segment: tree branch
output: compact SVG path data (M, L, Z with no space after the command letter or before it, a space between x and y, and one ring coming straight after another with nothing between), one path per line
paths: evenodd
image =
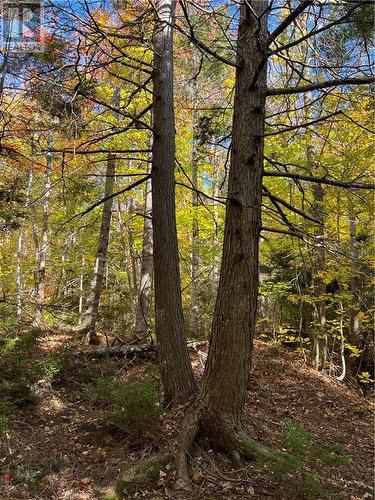
M279 134L284 133L295 130L299 128L306 128L310 126L333 117L339 114L342 114L342 111L338 111L334 112L314 120L308 122L293 126L289 127L286 127L285 129L267 133L263 134L263 137L278 135Z
M290 210L291 211L299 215L308 220L317 224L322 225L321 221L307 214L306 213L290 204L277 196L270 193L268 189L266 188L263 193L263 196L269 197L271 201L274 201L284 206Z
M310 92L316 90L343 85L364 85L374 83L374 76L369 77L357 78L351 78L335 79L321 82L317 82L309 85L300 86L284 88L270 88L266 91L268 96L283 95L287 95L299 93Z
M148 180L152 176L149 174L144 177L131 184L124 188L112 194L102 198L91 205L88 208L81 212L76 214L61 225L59 229L64 225L79 217L82 217L93 210L100 205L104 203L108 200L113 198L138 186Z
M303 238L302 234L294 231L288 231L288 230L271 227L266 226L262 226L261 229L261 231L270 232L274 233L283 234L303 239Z
M375 184L365 183L360 183L353 181L346 182L322 177L321 178L310 176L291 173L265 171L262 176L271 177L279 177L290 178L296 180L303 180L309 182L334 186L339 187L346 189L360 189L375 190Z
M305 9L314 3L313 0L304 0L300 2L299 6L292 11L279 25L270 35L267 41L267 46L274 42L279 35L302 13Z

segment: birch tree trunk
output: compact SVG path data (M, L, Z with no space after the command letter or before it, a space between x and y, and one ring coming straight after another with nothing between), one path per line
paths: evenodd
M357 346L358 344L360 329L360 322L357 314L360 312L361 303L360 290L360 285L358 277L358 267L359 257L358 253L357 232L356 217L353 200L349 200L349 217L350 239L351 263L351 271L350 288L352 295L352 302L350 316L350 342Z
M349 337L349 343L352 345L363 349L363 345L361 345L360 330L360 320L359 315L361 308L361 292L359 276L359 257L357 237L357 229L355 207L353 199L349 199L348 202L350 241L351 271L350 280L351 303L349 306L350 310ZM347 369L352 372L354 371L356 358L349 355L347 358Z
M136 312L135 331L136 338L143 341L146 340L150 332L148 320L150 295L152 283L153 269L153 239L152 216L152 196L151 181L146 181L145 192L144 227L143 230L143 244L141 262L141 267L139 288Z
M85 257L83 256L82 255L81 272L79 284L79 303L78 307L79 319L79 325L83 324L82 323L83 317L83 313L84 295L83 297L84 289L84 277Z
M255 72L263 60L266 48L267 26L267 1L251 1L251 6L246 2L241 2L237 52L237 63L240 67L236 72L232 144L221 269L217 298L214 313L208 357L204 373L201 392L187 414L182 439L182 451L178 458L178 485L184 488L187 484L187 452L199 431L208 438L212 446L230 451L241 449L241 440L237 435L244 405L250 366L257 306L259 237L261 228L261 207L266 81L266 70L264 66L257 77Z
M315 296L313 317L315 325L314 343L315 361L315 368L319 369L321 362L321 354L320 350L321 344L321 339L326 336L325 330L326 318L326 303L324 298L325 290L325 285L321 274L325 268L325 252L324 229L324 213L323 209L324 197L324 191L321 184L316 184L312 187L314 199L312 212L315 218L322 222L318 225L315 232L315 239L314 258L312 283L314 296ZM327 352L327 338L323 347L323 369L325 363Z
M175 11L175 0L157 0L155 6L157 17L153 40L154 50L153 95L153 122L154 134L152 152L152 191L154 252L155 296L155 328L159 352L161 376L164 392L164 403L168 404L176 399L185 398L195 392L196 386L190 361L184 333L181 293L175 208L175 182L174 173L175 151L175 133L173 91L173 43L172 29Z
M36 306L34 323L38 327L42 328L44 324L43 315L45 296L46 264L49 240L48 242L50 207L51 184L52 162L52 153L48 150L46 157L45 179L43 203L43 217L41 237L37 251L38 265L36 288ZM48 141L48 148L51 149L51 139L49 136Z
M79 327L79 331L87 333L87 339L89 343L98 343L98 338L95 331L101 292L107 258L107 252L109 240L111 223L113 198L109 198L103 204L101 224L97 247L94 271L91 280L82 321ZM105 181L104 198L110 197L113 193L116 167L116 162L114 156L108 153Z
M17 290L16 295L17 317L20 318L22 314L23 308L23 284L24 286L22 271L22 262L24 255L24 232L25 228L24 221L22 221L19 231L18 239L17 243L16 266L16 284ZM33 172L30 167L28 178L28 182L25 200L25 205L27 206L29 202L31 193L33 177Z

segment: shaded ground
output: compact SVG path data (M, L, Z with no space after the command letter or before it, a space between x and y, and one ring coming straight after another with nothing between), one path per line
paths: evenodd
M79 500L101 499L107 486L119 477L121 468L153 454L164 446L175 447L178 437L178 426L184 410L180 408L164 416L162 423L162 432L146 437L141 449L134 449L132 437L116 432L106 424L105 410L85 397L82 387L99 376L109 376L117 380L141 380L156 370L150 370L151 361L115 359L97 359L72 353L72 341L64 335L51 335L48 341L43 340L33 354L36 361L63 353L64 367L52 378L40 381L34 389L39 393L40 403L19 408L11 415L7 439L3 438L0 466L0 498L12 500L34 499ZM282 449L285 445L285 419L292 419L312 432L317 446L327 446L338 442L343 444L349 461L338 469L320 467L323 486L328 490L327 498L354 499L373 498L373 404L340 383L304 365L300 355L257 340L255 344L255 359L244 419L249 434L270 447ZM290 474L282 476L272 473L266 466L256 462L249 463L240 470L235 470L227 457L212 452L201 442L193 462L193 493L183 494L173 490L174 475L173 466L168 464L160 473L156 483L128 494L125 498L142 498L158 500L166 498L188 500L238 498L267 499L300 499L314 497L306 494L302 476ZM193 360L197 374L203 369L200 359L194 355Z

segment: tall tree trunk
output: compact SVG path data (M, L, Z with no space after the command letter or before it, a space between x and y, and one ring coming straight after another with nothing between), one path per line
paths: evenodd
M198 203L198 195L197 191L198 187L199 151L199 128L197 106L198 90L197 73L199 69L199 61L197 58L197 51L193 48L193 68L194 74L191 83L191 93L193 113L193 133L192 156L192 178L191 178L193 190L192 191L192 236L191 259L191 277L190 300L190 332L196 336L199 331L199 240Z
M263 60L266 48L267 26L267 1L253 1L250 6L246 1L241 3L237 51L237 64L241 67L236 72L232 144L222 259L218 292L214 313L208 357L203 378L202 389L186 418L182 444L185 450L189 448L199 429L207 436L213 446L232 451L240 444L237 434L244 405L250 365L256 316L258 283L258 254L261 223L261 207L266 79L265 66L253 83L255 72ZM186 486L186 452L179 455L179 485Z
M192 239L191 262L191 287L190 294L191 292L190 313L190 330L193 334L197 334L199 331L199 226L197 213L198 201L198 195L196 191L192 189L192 204L193 208L192 223ZM193 155L192 182L194 189L198 189L198 156L196 150L196 145L194 146Z
M84 295L83 297L84 289L84 276L85 260L85 256L82 256L81 271L80 279L79 284L79 304L78 308L79 318L79 325L83 324L82 323L83 317L83 313Z
M78 330L88 334L88 341L91 343L97 343L98 339L95 331L101 292L107 257L107 252L109 240L111 223L113 198L108 198L103 204L101 224L96 254L95 265L85 306L85 309L82 321ZM109 152L107 161L105 181L104 198L107 198L113 194L116 166L116 161L113 155Z
M359 258L357 236L357 230L355 208L353 200L349 198L349 218L350 240L351 267L350 286L351 297L350 314L349 343L360 349L362 349L360 337L360 324L359 313L361 309L360 281L358 276ZM356 358L348 356L347 363L348 370L353 371L354 365Z
M148 320L150 295L152 283L153 267L153 239L152 216L152 196L151 181L146 181L145 192L144 225L143 232L143 244L141 262L140 280L136 312L135 333L138 340L146 340L150 332Z
M153 99L153 122L154 134L152 152L152 191L154 250L155 298L155 328L159 351L161 376L164 392L164 403L168 404L173 400L190 396L196 389L194 378L184 334L178 255L178 247L175 208L175 182L174 173L175 151L175 133L173 91L173 51L172 28L174 20L175 0L157 0L155 5L157 18L153 40L154 46Z
M219 264L220 260L219 255L219 236L218 238L219 230L218 224L219 220L219 204L218 200L219 194L219 163L220 157L215 146L214 155L213 170L212 185L213 209L213 247L212 270L212 275L213 293L216 294L219 277Z
M49 222L50 212L51 179L52 167L52 155L50 151L48 151L47 156L45 172L45 178L43 204L43 219L41 236L37 252L38 260L38 268L36 288L36 307L34 323L39 327L43 327L44 322L43 319L43 312L45 297L46 264L48 245ZM51 149L51 138L49 135L48 142L48 149Z
M353 345L358 345L360 330L360 322L357 314L360 312L360 285L358 277L358 263L359 259L358 250L357 236L356 217L353 200L349 200L349 216L350 238L351 262L351 271L350 288L352 295L352 304L350 316L350 341L355 343Z
M315 218L322 222L318 225L315 232L315 242L314 255L313 274L312 281L314 298L314 309L313 313L314 325L314 343L315 365L318 370L321 364L320 354L321 340L325 337L325 342L323 346L323 368L324 370L327 353L327 342L325 329L326 319L326 302L324 297L325 293L325 284L321 274L325 268L325 252L324 229L324 213L323 209L324 197L324 191L321 184L314 184L312 188L314 200L312 212Z
M23 306L23 289L22 262L24 255L24 237L25 225L23 220L19 229L17 245L16 264L16 285L17 289L16 294L17 317L20 318L22 314ZM29 202L31 191L32 186L33 174L32 168L30 168L28 178L28 182L25 200L25 205L27 206Z
M107 262L107 253L110 234L112 214L113 198L110 198L113 193L116 170L116 157L109 151L107 158L105 181L104 196L105 200L103 204L100 230L97 247L94 270L90 284L84 312L78 330L87 334L87 341L90 343L98 343L99 340L96 334L96 325L102 288ZM116 86L113 93L112 104L114 109L118 109L120 102L120 87ZM118 113L113 111L114 118L119 118Z
M131 265L132 285L133 291L134 289L134 294L132 298L132 306L134 307L136 300L136 292L138 287L137 264L137 258L134 245L134 240L131 225L129 220L126 226L128 244L127 247L129 254L129 261ZM132 214L134 210L134 203L132 197L129 200L129 208L128 210L129 214Z

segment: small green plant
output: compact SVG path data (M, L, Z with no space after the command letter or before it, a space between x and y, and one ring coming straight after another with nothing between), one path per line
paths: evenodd
M314 471L323 467L339 467L345 464L350 459L342 454L345 448L340 444L336 443L327 447L321 447L314 443L314 436L310 431L299 424L291 420L285 420L285 434L286 448L281 451L272 451L265 453L251 445L251 441L245 443L247 447L252 447L254 454L259 461L263 463L277 476L288 476L293 475L299 478L300 489L298 498L332 498L332 496L322 485L322 477Z
M139 446L146 441L154 438L160 429L162 409L159 404L159 397L154 380L137 381L124 383L114 383L110 378L102 378L93 383L86 386L85 391L89 399L105 406L110 412L110 423L116 428L128 436L134 446Z
M22 466L17 468L16 473L16 478L21 481L26 483L30 487L34 486L37 482L38 478L41 474L41 471L32 467Z
M371 377L371 376L369 372L362 372L358 374L358 378L360 383L365 384L370 384L374 382L373 378L372 380Z
M24 406L30 404L34 404L39 401L32 389L32 385L40 379L40 374L37 369L39 364L34 361L32 354L42 333L40 329L34 328L21 334L18 332L12 332L5 335L0 342L0 404L5 404L12 403L15 408Z

